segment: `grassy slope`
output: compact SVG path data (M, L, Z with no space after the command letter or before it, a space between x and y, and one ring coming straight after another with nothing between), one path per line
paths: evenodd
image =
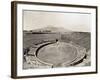
M64 33L60 35L58 34L27 34L23 33L26 35L23 36L24 48L34 46L32 45L37 44L43 42L45 40L52 40L55 39L53 40L57 39L65 42L70 42L71 41L81 46L86 48L88 51L90 48L90 44L91 46L90 41L90 33L86 32L67 32L69 33Z
M88 51L90 48L91 43L90 45L91 42L90 39L91 41L90 37L91 39L90 33L86 32L74 32L70 34L65 35L67 34L63 34L62 37L62 41L63 39L66 43L67 40L67 42L71 41L87 49Z

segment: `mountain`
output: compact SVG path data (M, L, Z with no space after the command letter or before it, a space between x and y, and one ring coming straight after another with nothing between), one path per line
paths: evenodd
M59 33L68 32L72 32L62 27L54 27L48 26L50 27L46 27L38 29L32 30L32 32L45 32L43 33L48 32L46 33L52 32L56 33L59 32L57 33L61 32Z

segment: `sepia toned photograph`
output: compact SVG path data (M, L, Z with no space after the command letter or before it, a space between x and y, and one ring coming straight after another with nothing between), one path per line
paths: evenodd
M23 69L27 69L44 68L54 68L59 67L82 66L90 66L91 64L91 31L90 33L91 26L90 28L91 21L91 17L90 19L91 14L87 13L66 12L62 12L40 11L32 11L24 10L23 13Z
M37 77L58 76L69 75L90 74L96 74L97 72L97 6L76 5L64 4L45 3L33 2L17 1L13 1L11 4L11 32L12 35L11 40L11 77L14 78L24 78Z

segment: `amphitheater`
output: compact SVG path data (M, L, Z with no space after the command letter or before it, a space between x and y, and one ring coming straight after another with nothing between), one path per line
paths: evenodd
M52 41L48 41L38 45L36 48L31 48L29 52L28 51L28 56L25 57L26 61L26 65L25 63L24 66L25 64L24 69L33 68L47 68L62 67L66 67L75 65L81 62L85 58L86 54L86 49L77 45L72 42L68 43L54 40Z

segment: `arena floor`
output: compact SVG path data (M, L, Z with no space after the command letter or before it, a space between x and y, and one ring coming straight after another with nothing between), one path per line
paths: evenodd
M76 59L77 55L77 51L75 47L69 44L64 42L59 42L59 41L53 44L50 44L41 48L42 49L39 49L37 57L41 60L45 62L53 64L53 66L60 66L62 63L67 62L71 62Z

